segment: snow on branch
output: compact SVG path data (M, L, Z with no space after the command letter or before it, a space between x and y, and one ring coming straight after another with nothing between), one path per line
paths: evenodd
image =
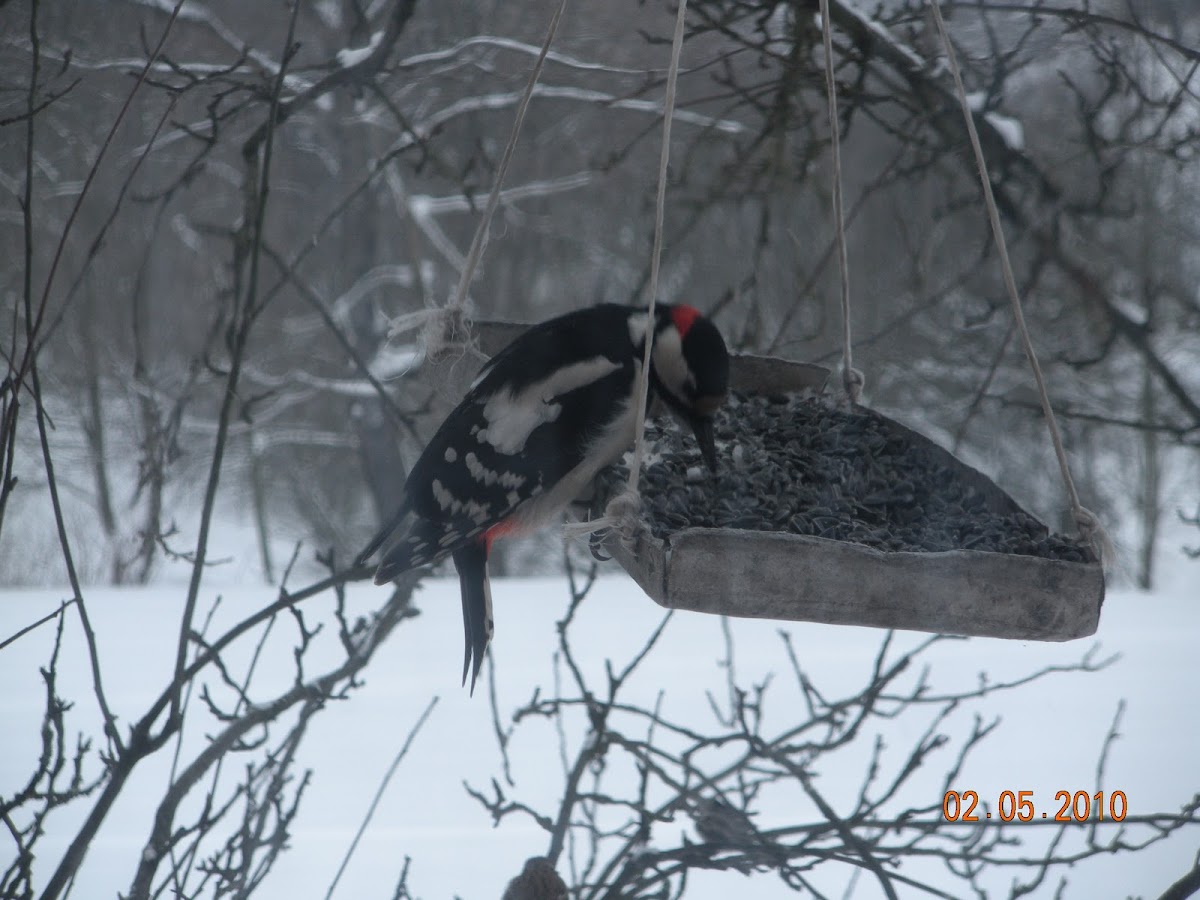
M532 94L536 98L576 101L659 116L663 115L663 105L661 101L642 100L626 98L602 91L584 88L538 84ZM458 100L430 116L413 129L424 138L438 127L461 115L484 110L504 109L520 101L521 90L478 95ZM715 117L692 111L675 109L672 121L718 130L727 134L742 134L748 130L744 124L734 120Z
M961 124L953 118L957 114L958 101L950 83L940 76L940 70L931 70L927 61L894 35L883 25L845 0L830 0L830 16L834 24L848 32L855 41L870 46L882 60L904 78L919 96L935 98L941 126L960 134ZM982 116L974 104L982 99L972 95L976 124L985 147L1004 147L1010 161L1018 161L1039 183L1039 188L1049 197L1058 192L1024 154L1024 133L1019 122L993 113Z
M501 203L510 203L533 197L547 196L572 191L586 186L593 181L595 173L588 171L581 171L569 175L529 182L525 184L502 190L500 197ZM473 205L465 195L459 193L453 195L438 197L427 195L412 195L409 199L409 209L415 217L424 218L452 212L468 212L473 210Z
M252 47L233 29L227 24L206 5L192 1L180 8L178 16L180 20L205 26L224 43L239 54L244 54L253 61L268 75L278 75L280 64L267 54ZM170 15L176 6L173 0L125 0L128 2ZM307 86L308 82L304 82L293 75L285 76L285 83L290 87L293 82ZM195 71L189 66L189 71ZM137 65L144 65L144 61Z
M466 50L478 46L492 47L509 50L537 57L541 49L534 45L508 38L490 35L479 35L465 39L446 49L416 54L399 61L396 67L400 69L413 68L418 66L453 59ZM586 61L570 55L550 50L546 56L546 60L569 67L589 71L597 71L615 74L644 76L647 72L643 69L622 67Z
M363 47L351 49L341 49L336 55L337 64L343 68L348 68L362 64L368 58L378 49L384 37L384 31L376 31L371 36L369 43Z

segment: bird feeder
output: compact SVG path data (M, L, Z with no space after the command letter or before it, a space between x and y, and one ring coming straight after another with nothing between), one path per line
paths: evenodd
M1060 642L1096 633L1104 591L1103 572L1086 546L1054 534L988 478L915 431L863 407L844 414L820 398L828 371L760 357L734 356L731 388L746 397L771 397L768 402L741 401L760 417L748 424L734 409L735 426L721 456L733 482L750 482L759 474L753 461L738 472L737 449L749 431L774 435L776 449L789 446L785 432L797 412L796 395L809 394L818 413L846 423L835 452L809 448L812 453L835 453L833 469L850 482L872 466L871 451L895 446L920 464L923 479L914 486L903 469L880 473L872 487L890 486L889 495L846 498L837 482L813 486L814 497L830 496L861 512L866 522L849 522L878 545L797 532L778 508L787 489L769 482L751 498L758 511L730 507L723 514L738 527L708 527L686 521L699 510L706 521L724 500L721 490L704 486L709 477L695 466L682 481L675 475L666 488L644 467L640 487L648 517L668 518L642 530L630 546L615 534L606 536L604 547L655 601L664 607L725 615L894 628L928 632ZM937 548L895 549L904 543L889 534L889 516L907 519L910 530ZM938 521L943 512L925 490L948 495L960 520L951 525ZM804 526L847 526L831 514L809 516ZM671 499L654 494L666 490L690 493L671 516ZM958 544L1000 545L1005 551L974 549ZM804 459L794 463L797 477L804 479ZM676 473L685 466L668 459Z
M734 355L731 359L731 400L717 422L722 473L710 476L684 433L661 428L639 479L645 525L630 545L614 532L603 536L602 547L663 607L732 616L829 623L1026 640L1064 641L1095 634L1105 587L1102 569L1088 546L1053 533L987 477L915 431L863 406L846 411L823 395L830 372L823 367L758 356ZM526 326L485 323L476 327L484 353L496 351ZM623 486L624 474L617 471L601 486L600 497ZM798 483L802 497L788 498Z

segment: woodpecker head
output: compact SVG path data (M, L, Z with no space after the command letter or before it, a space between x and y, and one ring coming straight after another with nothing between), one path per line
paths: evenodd
M713 425L713 416L724 401L728 389L729 371L729 357L723 338L713 323L694 308L686 305L659 306L651 362L651 375L660 396L692 426L706 463L715 473L717 464Z

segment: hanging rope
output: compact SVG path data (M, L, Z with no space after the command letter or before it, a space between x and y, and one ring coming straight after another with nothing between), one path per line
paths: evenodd
M670 138L676 90L677 77L685 26L686 0L679 0L664 102L663 134L660 155L656 202L655 227L650 272L647 327L642 366L637 391L634 458L629 472L628 491L637 494L643 452L645 416L648 399L649 375L651 359L665 214L665 201L670 149Z
M955 84L979 174L992 232L997 248L1005 284L1024 351L1034 375L1041 405L1053 445L1073 516L1081 538L1089 543L1100 561L1106 563L1113 558L1113 547L1097 516L1081 504L1070 470L1066 452L1048 393L1045 380L1026 324L986 163L954 49L945 27L938 0L929 0L935 23L946 54L947 63Z
M832 42L832 29L828 0L820 0L819 6L822 26L825 74L833 172L832 200L840 281L842 332L842 376L845 393L851 405L856 405L861 397L864 381L862 373L852 367L851 314L848 257L846 245L840 145L840 130Z
M641 503L638 488L644 452L644 429L649 387L649 374L655 325L655 313L663 238L671 127L675 102L676 86L686 19L686 0L679 0L663 106L663 134L660 155L656 201L654 236L653 240L646 329L642 364L636 389L635 432L634 450L626 488L610 500L602 517L586 522L569 524L565 529L569 537L591 534L606 528L616 528L627 542L632 542L641 526L639 515Z
M546 57L555 37L567 0L561 0L550 22L546 36L519 103L510 137L504 151L481 219L476 229L455 291L446 307L420 310L399 316L392 320L389 329L389 339L420 327L423 328L423 344L427 358L437 358L451 349L468 345L470 329L465 313L467 296L489 235L491 222L499 202L502 186L515 150L531 98L541 74Z

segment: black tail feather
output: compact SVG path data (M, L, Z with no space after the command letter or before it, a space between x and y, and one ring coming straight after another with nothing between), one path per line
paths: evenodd
M455 550L453 556L460 580L465 638L465 648L462 680L465 686L468 670L471 674L470 690L472 694L482 665L482 661L493 632L490 588L487 577L487 547L482 541L473 541Z
M379 549L399 526L409 512L408 504L406 500L401 505L399 509L381 528L362 551L356 556L355 566L361 566ZM380 584L390 579L381 580L377 575L375 584Z
M393 554L384 557L377 568L374 577L374 584L381 585L388 583L412 567L405 564Z

